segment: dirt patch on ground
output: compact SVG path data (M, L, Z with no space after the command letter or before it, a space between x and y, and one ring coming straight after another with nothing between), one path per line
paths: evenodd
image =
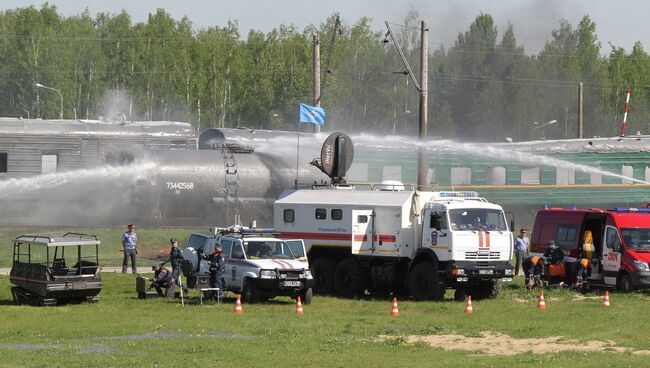
M504 334L483 331L482 336L465 336L454 334L441 334L420 336L414 335L408 336L404 339L410 343L423 343L433 347L448 350L464 350L486 355L500 355L507 356L530 352L537 354L555 353L565 351L592 352L605 352L630 353L638 355L649 355L650 351L646 350L636 350L618 346L612 341L592 341L582 342L567 340L560 336L553 336L541 338L514 338Z

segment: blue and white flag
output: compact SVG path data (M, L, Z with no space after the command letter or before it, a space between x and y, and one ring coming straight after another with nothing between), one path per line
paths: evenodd
M315 107L300 103L299 108L299 121L302 123L310 123L318 125L323 125L325 122L325 116L326 118L325 110L321 107Z

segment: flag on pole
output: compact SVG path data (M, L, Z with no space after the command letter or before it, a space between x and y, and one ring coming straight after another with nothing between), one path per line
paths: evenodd
M325 116L326 118L325 110L321 107L315 107L300 103L299 108L299 121L302 123L310 123L318 125L323 125L325 122Z

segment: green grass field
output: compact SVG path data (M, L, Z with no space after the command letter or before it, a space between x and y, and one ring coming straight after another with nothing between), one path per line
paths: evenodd
M196 293L184 308L177 300L154 299L141 301L136 297L133 275L104 274L105 284L98 303L39 308L12 304L8 277L0 277L0 366L69 367L120 367L124 366L165 367L210 366L246 367L302 367L315 366L338 367L515 367L527 366L568 367L646 367L648 355L635 355L650 347L648 306L650 299L646 293L612 294L612 306L605 309L596 294L583 298L567 290L546 292L547 310L536 310L536 292L521 288L521 280L507 286L497 300L475 302L473 315L463 314L464 304L449 300L441 303L399 301L400 317L390 317L391 302L387 300L352 300L316 296L311 305L305 305L305 316L296 316L293 301L287 298L279 298L267 304L244 305L244 315L234 315L231 297L222 306L209 302L199 307ZM580 346L589 341L610 340L613 347L604 351L563 352L542 354L488 355L475 351L447 350L422 343L408 343L408 336L459 334L469 337L481 336L483 332L506 334L514 345L519 338L561 336L559 344ZM614 347L627 348L627 352L616 352ZM446 347L456 344L450 340Z
M244 305L244 315L234 315L232 295L222 306L209 302L199 307L196 292L184 308L177 300L137 300L134 275L106 273L99 303L40 308L14 305L11 297L9 278L0 275L0 367L120 367L124 366L151 367L225 366L232 367L367 367L602 367L648 367L650 294L643 292L627 294L612 293L612 307L604 309L600 296L594 293L584 297L567 290L546 291L547 310L536 310L537 292L523 289L521 277L511 284L507 284L497 300L474 301L474 314L463 314L464 304L452 301L452 291L447 293L447 301L438 303L428 302L399 301L400 317L390 317L390 300L353 300L316 296L311 304L305 306L305 316L296 316L293 301L287 298L279 298L267 304ZM173 236L182 244L192 229L139 229L140 265L144 266L162 249L168 249L168 239ZM121 228L73 230L97 234L102 241L101 259L104 266L117 266L121 263L120 242ZM521 344L521 339L556 337L558 346L585 350L535 354L519 349L520 353L509 355L510 348ZM0 267L9 267L11 262L11 239L21 234L34 232L30 229L0 229ZM453 350L466 338L478 338L485 333L500 334L501 348L497 349L484 342L473 343L468 350ZM414 342L415 337L432 337L443 341L434 347L424 342ZM37 233L60 234L73 229L49 229ZM549 345L546 341L527 342L531 349ZM590 348L597 342L606 342L606 347ZM464 336L459 342L452 335Z

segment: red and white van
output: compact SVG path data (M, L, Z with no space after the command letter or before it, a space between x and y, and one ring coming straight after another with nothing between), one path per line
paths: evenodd
M554 240L565 253L565 258L568 282L575 280L575 262L580 256L580 250L586 230L592 231L595 254L592 264L592 271L589 280L590 284L617 288L626 292L638 288L650 288L650 208L617 208L605 210L595 208L584 210L579 209L545 208L538 212L534 224L531 241L531 254L542 255L547 248L549 240Z

